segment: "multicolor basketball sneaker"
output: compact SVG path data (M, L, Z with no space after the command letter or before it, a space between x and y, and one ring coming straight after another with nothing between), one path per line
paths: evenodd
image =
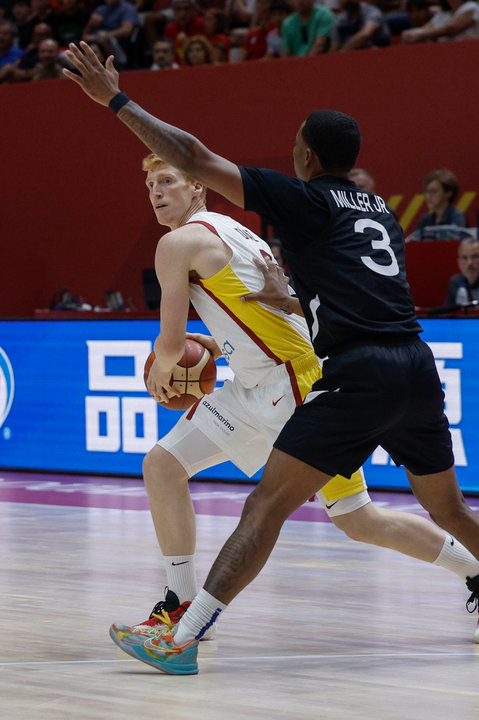
M197 659L199 640L193 639L182 645L178 646L174 643L174 636L173 627L169 633L166 629L154 638L148 639L145 643L138 658L156 669L169 674L175 675L198 674L198 669Z
M133 657L137 657L136 653L132 652L132 647L137 646L142 647L145 641L151 637L155 637L157 633L169 628L171 623L177 624L191 603L187 602L180 604L177 595L167 587L165 590L165 599L158 602L153 609L147 621L132 626L119 624L115 623L111 625L109 632L111 638L120 648Z
M133 626L113 623L109 630L110 637L120 648L132 657L138 659L137 647L142 648L146 640L155 637L162 632L177 624L191 603L187 601L181 604L176 594L167 587L165 591L165 599L157 603L153 609L148 620ZM213 624L201 639L208 640L214 635L216 628Z

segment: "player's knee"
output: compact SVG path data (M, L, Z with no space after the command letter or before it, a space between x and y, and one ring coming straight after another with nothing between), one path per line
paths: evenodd
M349 514L330 518L336 527L347 535L351 539L358 542L371 542L371 534L370 529L360 522L356 522L354 518Z
M156 454L153 449L144 457L142 467L143 476L145 484L146 484L153 478L157 475L158 467L158 459Z
M147 454L144 458L143 463L143 477L146 489L161 486L167 491L172 485L182 481L187 483L189 478L186 470L176 459L171 453L159 445L155 445Z
M244 506L241 518L241 525L253 528L260 528L265 531L274 531L281 527L283 523L292 512L291 508L285 509L282 502L273 495L268 495L261 492L261 488L259 485L248 497Z
M146 487L154 483L156 484L161 483L166 476L165 470L166 468L166 454L160 446L156 446L148 452L143 461L143 476Z

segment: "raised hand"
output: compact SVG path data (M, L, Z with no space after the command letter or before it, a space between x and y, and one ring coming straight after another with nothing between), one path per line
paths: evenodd
M80 48L71 42L66 53L69 60L79 72L80 76L64 68L63 72L66 77L77 83L90 98L101 105L108 106L113 97L120 92L118 82L119 75L113 64L113 54L108 57L104 67L100 62L96 55L86 42L80 41Z

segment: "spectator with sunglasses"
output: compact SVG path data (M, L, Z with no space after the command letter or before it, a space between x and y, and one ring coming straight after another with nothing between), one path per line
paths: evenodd
M295 12L284 20L282 27L283 47L283 57L313 55L327 52L329 48L330 38L335 18L333 12L326 7L316 6L314 0L293 0L293 5Z

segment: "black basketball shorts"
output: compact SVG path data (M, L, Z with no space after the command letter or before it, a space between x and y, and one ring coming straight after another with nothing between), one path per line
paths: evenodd
M424 475L444 471L454 464L449 424L444 413L444 396L431 350L426 343L417 338L395 344L364 344L344 350L325 361L322 378L316 382L302 405L298 407L279 435L274 447L332 476L339 474L348 477L361 466L380 444L398 465L403 465L415 475Z

